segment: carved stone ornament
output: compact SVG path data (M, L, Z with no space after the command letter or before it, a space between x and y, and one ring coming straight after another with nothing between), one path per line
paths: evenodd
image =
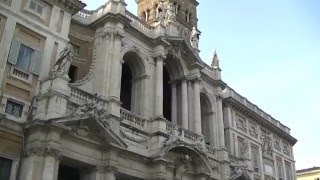
M134 142L139 143L143 143L147 141L147 138L146 137L142 137L138 132L131 131L122 129L120 129L121 134L126 138Z
M272 145L272 138L270 133L266 132L265 132L261 135L262 147L262 151L263 155L267 156L272 157L273 152Z
M51 156L56 158L57 159L61 159L61 156L60 151L49 147L37 147L39 146L35 147L29 148L25 150L24 155L28 157L33 156Z
M88 100L90 101L87 101L81 106L76 110L75 115L79 116L88 115L100 120L102 120L106 118L107 114L107 112L101 105L94 101Z
M156 21L159 22L163 21L165 19L166 13L165 7L163 3L163 0L161 0L158 5L156 9Z
M245 172L247 171L249 167L246 161L244 160L237 160L239 161L232 162L231 165L234 169L234 172L237 174L244 172Z
M166 26L171 22L175 22L176 20L176 11L173 3L169 3L169 4L166 11L165 22Z
M220 173L220 169L218 164L213 162L211 162L210 165L211 168L214 173Z
M217 53L215 49L214 50L212 57L212 60L211 67L215 69L219 69L220 68L219 63L219 61Z
M53 74L54 76L61 75L67 75L70 67L73 60L74 54L72 45L69 42L66 47L64 49L60 54L58 59L54 65Z
M245 140L241 143L240 148L240 158L243 159L247 159L248 155L248 149L249 147L248 140Z
M206 146L205 145L204 138L203 136L199 136L199 138L198 136L195 142L194 141L194 146L195 150L196 150L205 156L208 157L207 152Z
M198 30L197 31L196 27L193 27L193 28L190 35L190 43L192 47L193 48L197 50L199 49L199 44L198 46L199 42L200 34Z
M179 132L177 127L176 126L174 130L170 132L169 137L168 136L167 140L165 140L161 149L163 150L168 149L171 147L172 147L176 146L180 144L181 140L179 136Z
M78 127L72 128L71 132L74 134L79 135L77 136L88 137L90 133L90 132L89 128L86 126L80 126Z
M266 180L275 180L277 179L269 175L265 175L264 178Z
M182 179L182 176L186 173L191 170L190 164L191 166L192 158L187 154L180 154L180 156L175 160L174 165L174 169L173 178L174 180L178 180Z

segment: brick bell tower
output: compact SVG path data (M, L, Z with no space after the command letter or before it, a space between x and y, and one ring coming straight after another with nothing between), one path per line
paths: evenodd
M188 29L191 31L193 27L197 27L197 13L196 9L199 3L195 0L137 0L138 9L137 16L144 20L149 24L155 22L156 18L158 4L162 1L162 2L166 8L167 7L169 3L173 3L174 5L177 16L177 20L179 24L183 27Z

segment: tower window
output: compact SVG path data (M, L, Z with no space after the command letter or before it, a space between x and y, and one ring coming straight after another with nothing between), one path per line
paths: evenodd
M188 22L190 22L191 17L191 13L187 11L185 13L185 20Z

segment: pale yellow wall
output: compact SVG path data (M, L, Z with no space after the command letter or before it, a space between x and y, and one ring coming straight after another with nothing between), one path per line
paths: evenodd
M15 157L19 157L20 155L22 144L22 139L20 135L10 133L9 131L5 131L0 129L0 151L3 155L4 154Z
M297 179L300 180L316 180L316 178L320 178L320 168L319 170L311 171L298 174L297 175Z
M46 5L46 7L43 11L44 15L44 19L43 19L36 15L26 10L27 8L27 4L29 0L22 0L22 2L20 8L20 12L24 14L30 18L35 20L41 23L47 25L45 26L49 26L52 10L53 6L50 4L44 1L40 1Z
M4 76L3 79L2 88L4 92L8 94L23 100L30 101L34 95L35 93L38 79L38 75L33 75L32 82L29 84L25 82L10 76ZM14 38L19 38L21 41L31 45L39 49L43 50L45 42L45 37L42 36L20 25L17 25L16 28L14 35ZM5 69L5 74L9 74L12 65L8 62L7 65Z

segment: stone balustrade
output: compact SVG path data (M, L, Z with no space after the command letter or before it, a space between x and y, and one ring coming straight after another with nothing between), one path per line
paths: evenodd
M71 86L71 90L70 101L71 101L76 104L81 105L85 102L92 102L92 101L103 107L105 107L106 103L106 101L101 98L98 97L82 90Z
M139 115L133 113L123 108L121 108L120 111L120 117L123 123L137 128L142 130L146 131L147 127L147 122L145 118Z
M245 106L247 107L262 117L267 121L268 121L275 125L287 133L290 134L290 129L284 125L282 124L277 120L272 117L268 114L266 113L258 107L249 101L244 97L242 96L238 93L232 89L230 89L230 96L234 99L235 99L241 103Z
M186 142L191 143L195 142L199 137L201 137L202 136L196 133L183 128L184 127L180 127L182 126L172 124L171 122L166 120L165 123L166 121L166 132L169 134L174 131L176 130L180 133L178 133L180 138L182 139L180 140L185 140Z
M143 32L146 32L144 33L150 35L150 33L152 29L151 27L144 22L139 18L130 12L128 11L126 11L126 17L131 20L131 25L136 28Z

